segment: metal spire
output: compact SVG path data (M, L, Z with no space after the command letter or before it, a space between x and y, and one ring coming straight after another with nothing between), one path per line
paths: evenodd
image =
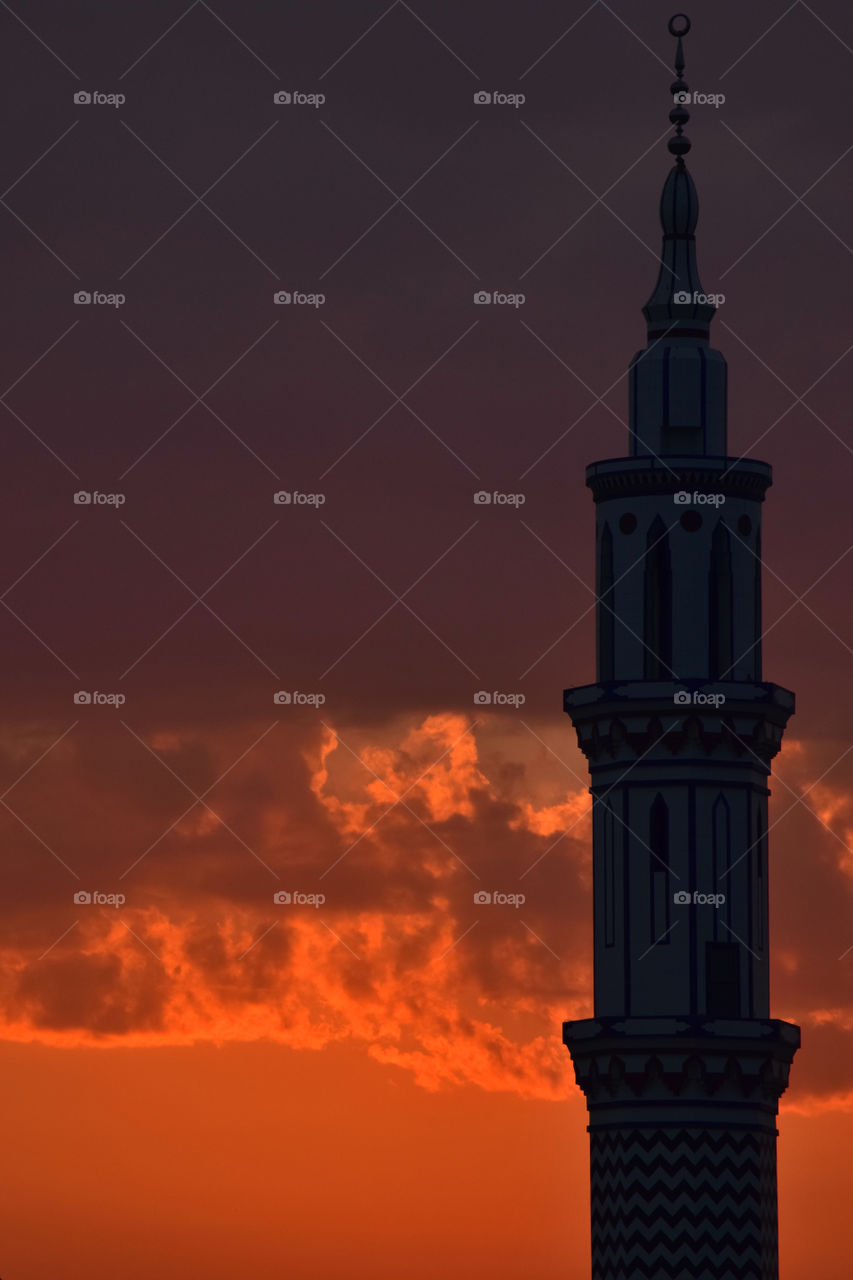
M672 82L671 89L675 104L669 114L670 121L676 126L675 134L668 141L668 149L680 167L684 164L683 157L691 148L691 141L683 135L683 127L691 117L684 104L689 100L689 87L683 78L684 62L682 39L689 31L691 26L690 18L682 13L677 13L669 20L668 27L670 34L677 38L675 61L676 80Z

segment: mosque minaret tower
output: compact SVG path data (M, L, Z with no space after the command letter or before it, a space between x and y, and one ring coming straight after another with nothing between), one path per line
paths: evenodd
M768 776L795 701L792 692L762 679L761 515L772 472L765 461L727 456L727 371L724 356L708 344L716 304L702 290L696 259L697 191L685 163L688 90L681 44L691 22L679 13L668 26L677 43L670 169L661 196L662 250L658 281L644 309L648 343L630 362L629 456L593 462L586 471L596 510L597 681L565 692L564 704L589 763L593 801L594 1018L564 1023L564 1035L589 1111L593 1280L769 1280L778 1277L776 1148L778 1107L800 1039L798 1026L770 1018L768 908Z

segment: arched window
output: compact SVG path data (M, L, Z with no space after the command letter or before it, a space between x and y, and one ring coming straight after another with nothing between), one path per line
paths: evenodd
M615 621L613 591L614 576L613 557L613 539L609 525L605 522L599 544L598 577L598 595L599 601L597 611L598 645L598 679L603 682L612 681L614 677L614 651Z
M650 808L648 844L650 872L650 941L659 945L668 945L670 940L670 866L669 811L663 796L658 792Z
M712 879L710 891L714 893L724 892L726 898L725 911L727 922L731 923L732 884L728 872L731 865L731 817L728 803L723 795L719 793L714 803L712 813ZM718 937L721 931L726 938L731 936L718 929L718 919L721 911L717 908L714 913L714 938Z
M712 537L709 591L710 675L717 679L735 679L732 669L733 656L732 629L732 566L729 530L719 521Z
M648 530L644 574L644 674L646 679L668 679L672 674L672 590L669 542L666 527L658 515Z

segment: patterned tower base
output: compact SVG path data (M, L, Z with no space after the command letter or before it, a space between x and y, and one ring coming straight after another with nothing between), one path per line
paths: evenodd
M592 1280L778 1280L775 1114L799 1040L798 1028L774 1020L734 1021L679 1019L598 1019L564 1024L564 1039L572 1051L578 1082L586 1093L590 1114Z

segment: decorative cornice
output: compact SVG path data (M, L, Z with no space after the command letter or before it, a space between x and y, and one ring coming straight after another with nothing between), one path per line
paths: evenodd
M681 491L723 494L728 497L763 501L767 490L772 485L772 470L769 464L757 459L718 457L690 456L660 458L649 456L607 459L589 464L586 469L586 482L596 502L618 497L668 495Z
M779 1098L787 1087L791 1063L800 1043L800 1027L776 1019L732 1020L686 1017L678 1019L584 1019L563 1024L563 1040L571 1052L578 1085L584 1090L590 1109L622 1101L674 1102L688 1104L710 1099L723 1103L751 1102L765 1109L777 1110Z
M591 763L642 757L654 759L703 756L760 762L767 766L780 749L785 726L794 709L794 694L771 683L750 684L730 682L700 685L695 682L642 682L638 681L584 686L564 691L564 708L576 728L578 745ZM721 699L720 706L695 699ZM678 704L673 699L683 693L686 701Z

